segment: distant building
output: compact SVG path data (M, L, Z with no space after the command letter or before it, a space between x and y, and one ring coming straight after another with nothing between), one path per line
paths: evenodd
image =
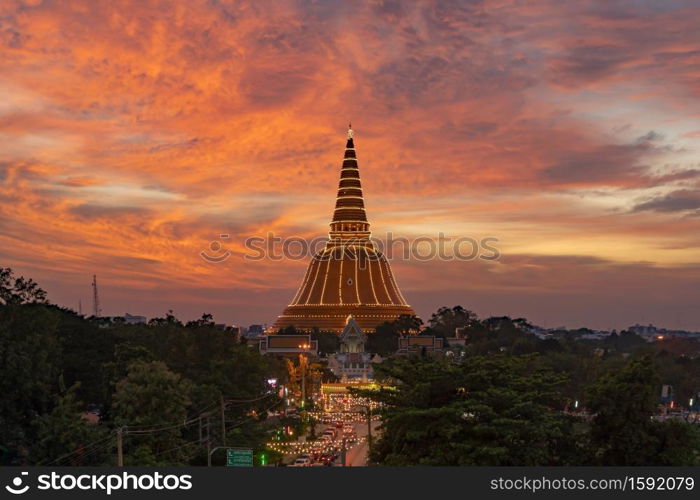
M610 332L604 331L592 331L583 334L579 336L579 339L584 340L602 340L610 336Z
M263 325L257 324L251 324L243 335L247 338L256 338L264 335L264 329Z
M402 355L426 353L438 353L443 351L443 341L442 337L417 335L401 337L398 340L398 349L397 354Z
M114 324L146 324L148 319L144 316L136 315L132 315L126 312L124 316L112 316L92 317L91 320L97 322L100 328L107 328Z
M647 341L652 342L669 338L682 338L700 340L700 332L681 330L671 330L664 328L658 328L652 324L646 325L635 324L635 325L628 327L627 330L638 335Z
M339 337L340 343L340 352L328 357L328 367L334 375L340 378L342 382L367 381L373 379L373 372L372 363L380 363L383 359L378 355L373 355L365 351L365 345L367 337L358 324L352 316L346 317L346 325Z
M147 318L144 316L136 315L132 315L128 313L126 313L123 317L125 323L128 324L143 324L147 323Z
M667 404L672 404L674 397L674 388L670 385L662 385L661 390L660 398L662 403Z
M273 354L285 356L295 356L300 354L304 354L310 356L318 356L318 344L316 340L312 340L310 335L298 334L300 335L284 335L276 334L274 335L264 335L260 338L259 347L260 353L264 355L269 354Z
M449 337L445 338L445 342L447 346L452 347L465 347L467 341L469 337L468 335L469 327L459 327L455 329L455 333L454 337Z

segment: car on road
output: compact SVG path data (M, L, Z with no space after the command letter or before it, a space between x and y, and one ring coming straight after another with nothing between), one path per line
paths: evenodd
M311 461L309 456L307 455L304 455L297 457L294 462L289 466L293 467L307 467L311 465Z
M327 466L331 466L339 457L339 454L336 452L331 452L325 454L321 456L320 460L323 464Z

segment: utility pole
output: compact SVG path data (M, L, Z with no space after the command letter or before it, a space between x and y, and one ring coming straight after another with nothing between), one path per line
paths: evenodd
M301 374L302 380L302 400L301 405L303 410L306 406L306 369L304 356L300 355Z
M224 398L222 393L221 398L221 423L222 439L222 443L225 448L226 445L226 433L225 412L225 403Z
M99 302L98 290L96 278L96 275L93 275L93 280L92 284L93 292L93 315L96 317L100 317L101 313L101 310Z
M123 467L123 428L119 427L117 430L117 467Z
M366 413L367 421L367 428L368 454L371 450L372 446L372 439L371 418L371 408L368 404Z

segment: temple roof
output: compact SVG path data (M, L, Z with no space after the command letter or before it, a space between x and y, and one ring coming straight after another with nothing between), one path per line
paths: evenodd
M371 332L382 322L395 320L402 314L416 314L402 296L386 258L373 244L370 239L369 223L366 216L352 128L350 127L342 164L335 208L330 226L329 239L325 248L313 256L297 292L273 326L275 330L290 325L302 331L310 331L315 327L325 331L341 332L349 326L349 331Z
M350 221L367 222L360 178L359 167L354 146L354 139L350 136L347 140L346 147L340 174L340 178L335 207L332 219L333 222L346 221Z
M332 218L330 235L331 240L368 240L370 235L369 224L366 214L360 177L359 167L354 144L354 132L350 126L348 130L348 136L341 168L335 207Z

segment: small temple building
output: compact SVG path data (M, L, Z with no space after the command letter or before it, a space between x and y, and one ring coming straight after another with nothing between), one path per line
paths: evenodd
M402 314L415 315L414 310L407 304L398 287L387 259L374 245L370 239L370 225L366 215L352 128L349 128L344 157L342 163L335 207L330 225L329 238L324 248L313 256L297 292L271 328L275 331L290 325L303 332L311 332L316 326L319 330L341 333L346 326L346 319L350 315L364 332L373 332L380 323L397 319Z
M384 360L378 355L373 355L365 351L365 344L367 337L352 316L349 316L346 321L346 325L339 337L340 343L340 352L328 357L328 367L334 375L340 378L341 382L367 382L373 378L373 374L372 363L379 363Z

